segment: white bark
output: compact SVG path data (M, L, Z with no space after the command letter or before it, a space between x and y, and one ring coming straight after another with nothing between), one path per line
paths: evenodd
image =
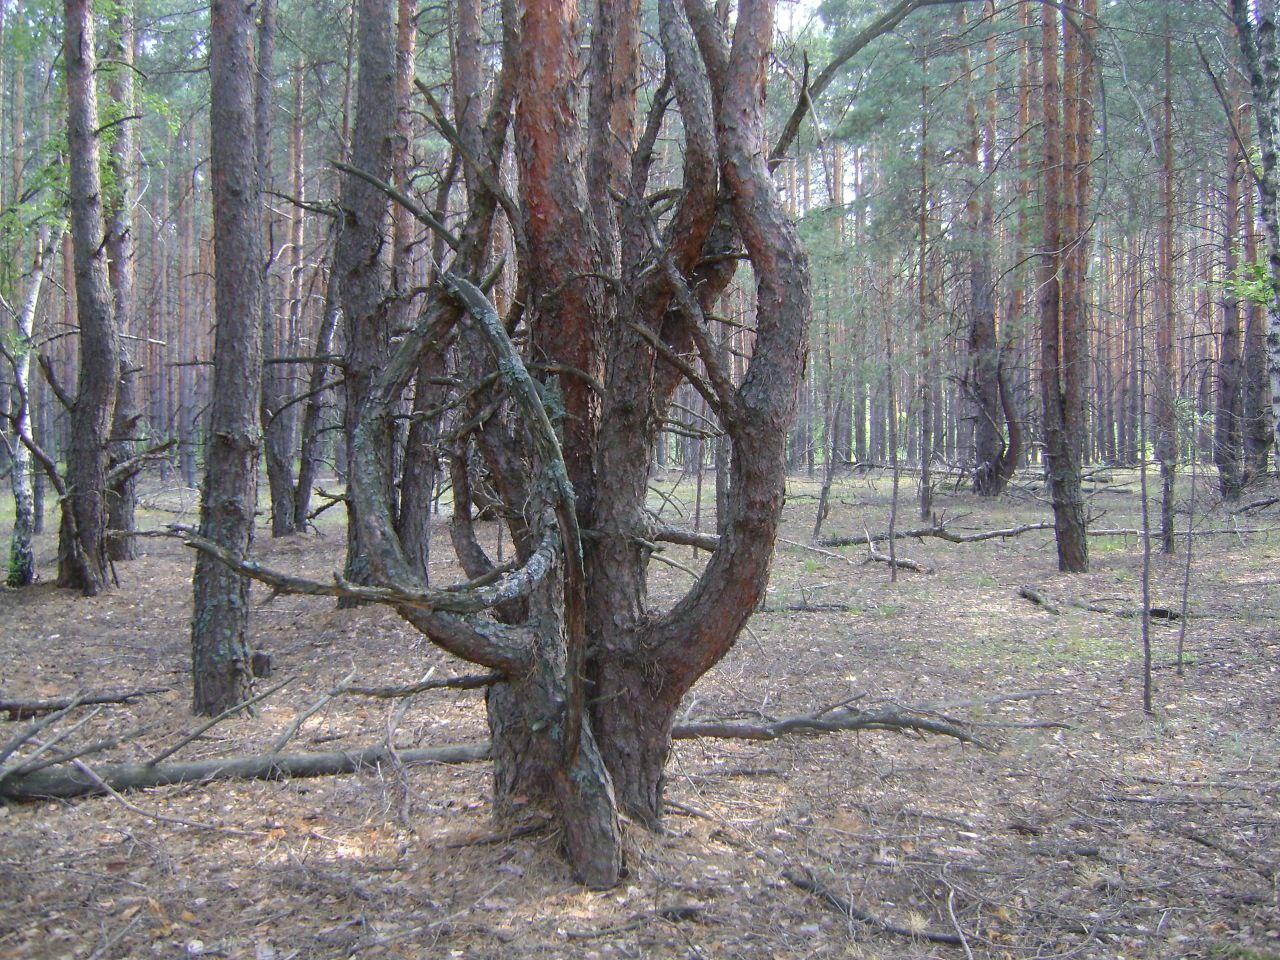
M15 504L15 515L6 581L10 587L28 586L34 579L34 552L32 543L35 521L31 455L28 444L32 444L31 425L30 378L35 318L47 264L52 255L51 230L47 224L40 228L35 259L26 290L16 318L17 340L14 346L12 366L18 406L11 416L16 442L12 444L11 486Z

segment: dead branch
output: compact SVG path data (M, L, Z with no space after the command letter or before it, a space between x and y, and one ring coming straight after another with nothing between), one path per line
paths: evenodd
M0 797L12 800L47 798L70 798L108 793L104 787L117 792L187 783L198 783L235 779L284 779L346 774L391 762L389 751L383 746L350 751L256 755L170 763L120 763L98 765L92 777L82 769L46 769L26 775L14 775L0 785ZM423 764L450 764L480 761L489 758L489 743L479 743L397 751L400 762L406 765Z
M1108 607L1101 604L1069 599L1064 599L1054 602L1041 592L1028 585L1022 585L1018 591L1018 595L1054 615L1062 614L1061 606L1128 619L1139 618L1143 612L1140 605L1136 608L1118 608ZM1147 612L1153 620L1168 622L1182 620L1182 612L1165 607L1151 606ZM1187 616L1201 616L1195 613Z
M704 908L697 904L678 904L654 909L633 914L630 920L620 924L596 929L566 930L564 935L571 940L588 940L608 936L613 936L639 929L649 922L656 919L673 922L697 918L703 913Z
M233 705L205 722L181 739L147 761L149 767L160 763L180 750L218 723L230 716L250 709L257 703L289 684L294 679L290 676L269 688L240 703Z
M287 744L301 727L304 722L343 692L346 685L354 676L357 670L353 669L337 686L329 690L308 707L304 708L281 734L273 744L271 754L278 754Z
M931 574L935 572L933 568L907 558L889 555L877 550L870 536L866 540L868 555L865 562L878 562L886 564L895 569L904 569L924 574Z
M106 479L108 486L116 485L138 473L148 462L161 458L169 450L178 444L177 439L170 439L154 445L139 453L115 465L108 471Z
M807 870L803 873L787 869L783 871L783 877L795 887L813 895L830 907L849 918L886 933L937 943L959 946L965 942L960 935L917 930L899 926L869 913L835 892L812 876Z
M787 605L775 606L765 606L760 608L761 612L772 613L816 613L839 612L851 612L859 609L856 605L845 603L834 603L828 602L816 603L802 602Z
M895 532L893 537L897 540L935 538L958 544L974 543L995 539L1004 539L1035 531L1053 529L1053 522L1040 522L1002 529L982 531L964 534L954 532L941 523ZM819 541L820 545L828 547L843 547L865 545L868 539L865 535L861 537L843 537L827 538ZM869 538L874 543L888 542L889 537L888 533L877 533Z
M1043 609L1047 612L1054 615L1060 615L1061 611L1058 607L1047 599L1042 593L1027 585L1019 587L1018 595L1022 598Z
M895 730L944 735L988 749L989 745L956 723L928 717L921 712L890 707L871 710L847 708L823 711L761 724L754 724L732 721L699 721L676 725L672 732L672 739L692 739L711 738L771 741L787 735L801 733L824 733L859 730Z
M136 690L55 698L40 700L0 700L0 712L7 712L9 721L23 720L66 709L73 706L127 703L142 696L166 692L168 688L147 688Z
M1231 511L1232 514L1246 514L1252 511L1262 509L1280 503L1280 496L1272 496L1255 500L1236 508Z
M344 688L343 693L380 699L396 699L409 697L426 691L438 689L449 689L468 690L484 688L502 680L504 675L497 673L465 675L447 678L425 680L411 685L372 687L348 686Z
M26 743L39 734L41 730L51 725L81 703L77 697L67 705L54 713L37 720L13 736L0 750L0 765Z

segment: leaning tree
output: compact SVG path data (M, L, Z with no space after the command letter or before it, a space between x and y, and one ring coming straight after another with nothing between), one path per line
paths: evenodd
M578 877L591 886L613 885L621 871L620 812L647 826L660 823L673 717L687 690L728 652L764 593L784 498L785 442L803 369L810 302L806 260L772 182L765 133L765 88L773 26L773 0L743 0L731 25L701 0L659 2L660 35L667 79L652 97L643 96L637 0L598 0L591 14L591 48L582 64L575 0L531 0L520 12L510 0L503 9L503 64L486 117L470 110L451 123L423 86L440 128L464 158L468 208L459 233L379 176L352 164L346 176L376 187L439 233L450 251L418 321L363 386L351 429L349 501L368 582L306 582L266 570L193 535L191 542L280 589L387 603L444 650L496 672L487 700L499 812L537 803L556 813ZM453 588L430 589L398 536L386 441L421 358L447 348L466 383L454 405L463 411L444 440L452 454L456 509L450 532L470 582ZM662 528L646 506L652 451L675 389L690 382L713 409L732 446L727 504L718 539ZM757 304L750 357L740 378L725 367L710 328L713 307L743 259L750 262ZM711 556L685 596L667 610L651 609L645 573L659 541L693 541ZM517 556L504 566L489 558L472 531L467 470L479 461L498 495ZM514 239L518 294L504 317L484 291L494 276L491 236L500 207ZM654 148L674 103L684 150L679 190L649 189ZM503 188L501 166L510 115L520 187L514 197ZM360 17L388 15L391 3L366 2ZM481 97L478 75L454 76ZM383 25L361 23L361 36L383 34Z

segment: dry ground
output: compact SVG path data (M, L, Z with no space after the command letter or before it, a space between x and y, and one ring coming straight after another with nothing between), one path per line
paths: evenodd
M849 697L947 706L999 745L995 752L889 734L839 734L766 743L707 741L679 743L670 765L672 813L661 837L630 829L629 879L611 893L586 893L573 883L548 832L492 843L487 764L382 771L322 779L174 787L114 798L0 807L0 957L430 958L1199 957L1246 960L1280 957L1277 867L1280 862L1280 597L1276 533L1196 539L1184 678L1171 670L1178 626L1155 626L1157 715L1145 718L1140 704L1138 621L1073 608L1055 616L1018 598L1019 585L1119 609L1138 603L1141 543L1133 538L1094 538L1091 574L1058 576L1047 532L978 544L902 543L901 552L938 570L889 583L884 565L859 565L865 549L845 549L852 563L781 544L768 606L846 604L846 611L759 613L731 656L693 691L688 717L785 716ZM162 686L170 692L101 711L76 735L87 740L147 723L151 728L112 757L143 759L187 729L190 555L178 544L147 539L142 559L119 566L120 590L90 601L45 585L0 593L0 695L47 696L77 691ZM309 704L353 670L363 684L413 682L428 670L465 673L385 610L338 611L322 600L284 597L254 609L253 634L292 683L266 701L258 718L225 721L182 754L191 757L260 752ZM438 691L414 698L393 736L398 747L475 741L486 735L479 693ZM350 697L335 700L303 725L290 749L328 749L381 742L395 705ZM332 512L316 533L257 546L271 564L324 576L339 563L343 536ZM991 505L945 487L938 501L959 527L992 528L1044 518L1046 506L1028 492ZM830 534L886 528L888 483L853 477L838 485ZM957 947L887 932L845 916L784 880L783 870L805 871L863 911L904 929L964 937ZM1121 475L1092 501L1109 527L1135 524L1134 478ZM785 536L807 542L818 485L794 482ZM1155 559L1155 602L1179 606L1184 557ZM654 595L673 597L688 575L655 563ZM955 703L1035 690L1047 695L974 708ZM179 507L175 491L153 490L152 507ZM52 581L52 538L41 549L41 577ZM1221 529L1233 519L1220 510L1197 523ZM1243 527L1280 525L1265 516L1234 519ZM441 583L458 577L453 565L432 567ZM0 719L0 742L18 727ZM675 489L687 511L690 484Z

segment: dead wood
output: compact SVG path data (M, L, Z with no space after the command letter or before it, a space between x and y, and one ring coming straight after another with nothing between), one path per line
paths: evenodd
M766 606L761 608L761 612L770 613L804 613L835 612L850 612L859 609L856 605L845 603L822 602L816 603L801 602L793 604L777 606Z
M354 686L345 686L342 691L344 694L363 696L380 699L398 699L412 696L422 692L438 689L454 689L463 690L482 689L501 680L503 675L496 673L487 673L426 680L411 685L370 687Z
M959 533L947 528L944 523L894 532L894 540L937 538L953 544L968 544L997 539L1005 539L1032 532L1053 530L1053 522L1037 522L1001 529ZM1200 537L1245 534L1263 534L1280 532L1278 527L1228 528L1199 529L1191 532L1191 536ZM820 546L836 548L865 545L869 537L865 536L827 538L819 541ZM1142 536L1142 530L1135 528L1091 528L1087 530L1087 536ZM870 534L870 540L875 544L889 541L889 533ZM1175 536L1185 539L1188 535L1188 531L1177 531Z
M705 909L698 904L677 904L666 907L657 908L634 914L629 921L616 925L590 930L565 930L565 937L574 940L587 940L607 936L612 936L633 931L656 919L674 922L698 918Z
M1054 615L1060 615L1061 611L1056 605L1051 602L1040 592L1030 586L1024 585L1019 588L1018 595L1022 598L1043 609L1047 612Z
M551 820L543 818L506 830L484 833L446 842L442 845L446 849L458 849L475 846L484 846L500 844L516 839L540 833L549 829L553 825Z
M806 871L802 873L788 869L783 871L783 877L794 886L816 897L830 907L849 918L886 933L931 942L959 946L965 942L961 935L911 929L897 925L867 912L820 882Z
M949 529L942 523L899 531L895 531L893 537L897 540L935 538L958 544L972 543L1017 536L1028 532L1053 529L1053 522L1040 522L1003 529L963 533L957 533ZM832 547L846 547L867 544L868 536L858 537L841 537L829 538L819 541L821 546ZM886 542L890 539L888 533L877 533L868 538L874 543Z
M360 750L247 756L194 761L151 764L143 763L102 764L94 768L95 778L80 769L45 769L26 775L13 775L0 784L0 797L12 800L44 798L69 798L105 794L104 785L117 792L177 784L234 779L284 779L346 774L392 762L391 753L384 745ZM405 764L450 764L480 761L490 756L488 742L396 751L399 762Z
M1234 514L1245 514L1255 510L1259 510L1280 503L1280 496L1272 496L1255 500L1236 508L1231 511Z
M351 751L279 753L280 739L271 753L170 763L160 762L194 739L196 731L148 762L101 764L90 774L79 762L24 771L20 766L0 781L0 798L12 800L77 797L187 783L237 779L284 779L346 774L384 764L452 764L486 760L490 754L489 742L397 751L385 744ZM886 730L943 735L987 749L992 747L967 729L967 724L921 710L887 707L865 710L852 707L846 701L813 713L761 723L708 720L676 725L672 731L672 739L737 739L772 741L791 734L817 734L863 730ZM479 678L456 678L480 686ZM340 685L335 690L346 693L358 690ZM259 699L279 689L282 683L259 695ZM204 726L201 731L221 719L221 715ZM249 702L236 706L236 711L246 708Z
M0 712L7 712L9 721L23 720L62 710L72 706L127 703L142 696L166 692L168 688L146 688L128 691L94 694L88 694L39 700L24 700L20 699L0 700Z
M672 739L695 739L708 738L771 741L790 734L807 733L824 733L859 730L895 730L944 735L988 749L989 745L975 736L958 723L932 718L920 712L889 708L870 710L842 707L837 709L824 711L758 724L733 721L699 721L676 725L672 732Z
M907 558L886 554L876 549L871 539L867 537L866 544L868 551L868 556L865 562L878 562L886 564L893 568L904 569L923 574L931 574L935 572L933 568L913 560Z
M1069 599L1064 599L1053 602L1042 593L1029 585L1022 585L1018 591L1018 595L1054 615L1061 615L1061 606L1128 619L1139 618L1142 614L1142 607L1130 608L1113 608L1101 604ZM1148 611L1151 618L1156 621L1171 622L1182 619L1182 613L1167 607L1151 606ZM1195 613L1187 616L1201 616Z

